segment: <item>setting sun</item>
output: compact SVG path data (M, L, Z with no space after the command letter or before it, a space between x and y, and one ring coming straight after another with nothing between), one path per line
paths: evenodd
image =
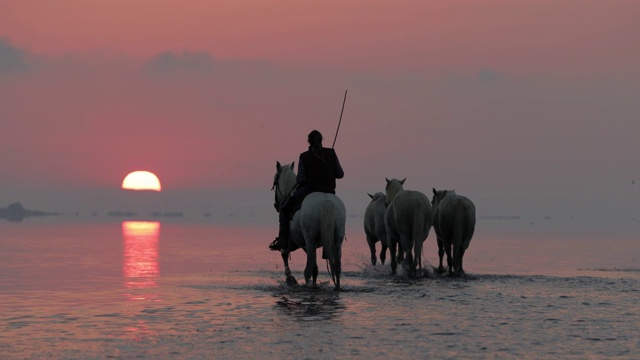
M145 171L135 171L128 174L124 179L122 185L122 189L133 190L146 190L161 191L161 185L159 180L157 176L151 172Z

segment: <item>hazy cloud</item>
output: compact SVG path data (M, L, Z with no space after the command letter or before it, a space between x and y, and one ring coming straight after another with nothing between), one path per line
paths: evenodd
M179 53L167 51L151 59L145 64L145 68L152 73L161 74L168 74L180 71L191 72L210 72L214 70L216 61L211 55L205 52L192 52L186 51Z
M24 51L10 44L8 40L4 38L0 38L0 76L8 74L20 72L26 70L28 66L26 59L27 55Z
M482 83L486 84L495 82L499 80L501 75L497 72L491 69L483 69L478 72L477 79L480 83Z

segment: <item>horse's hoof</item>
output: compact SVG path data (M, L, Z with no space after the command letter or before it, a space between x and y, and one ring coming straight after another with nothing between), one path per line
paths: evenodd
M286 280L286 284L290 286L297 285L298 283L294 276L287 276Z

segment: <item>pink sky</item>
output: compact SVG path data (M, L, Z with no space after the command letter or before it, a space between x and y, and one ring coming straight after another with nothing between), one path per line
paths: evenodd
M450 188L479 197L504 196L623 196L632 179L640 180L637 157L640 152L640 81L638 35L640 31L640 2L588 0L350 1L126 1L122 0L70 1L0 1L0 194L1 201L18 188L117 188L129 170L155 171L166 189L262 188L270 185L276 161L291 162L306 148L306 133L316 128L325 134L325 145L332 146L345 88L350 91L336 148L347 173L339 188L363 192L382 191L385 177L408 177L407 187L427 191L433 188Z
M296 0L280 1L181 1L177 0L133 1L122 0L66 1L35 0L31 1L4 1L1 6L2 33L16 44L36 53L54 56L112 51L146 59L168 50L206 51L221 59L258 59L290 64L316 64L323 67L347 68L353 71L390 71L394 72L447 70L458 71L462 68L497 67L504 71L535 72L565 72L569 70L597 71L631 70L638 56L637 47L630 46L637 29L639 5L635 1L565 0L556 1L542 0L443 1L413 0L396 2L375 0L305 2Z

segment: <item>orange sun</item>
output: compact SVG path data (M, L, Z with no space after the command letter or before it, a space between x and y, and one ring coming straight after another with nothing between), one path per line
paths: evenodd
M157 176L151 172L145 171L135 171L128 174L124 179L122 183L122 189L133 190L146 190L161 191L161 185L159 180Z

